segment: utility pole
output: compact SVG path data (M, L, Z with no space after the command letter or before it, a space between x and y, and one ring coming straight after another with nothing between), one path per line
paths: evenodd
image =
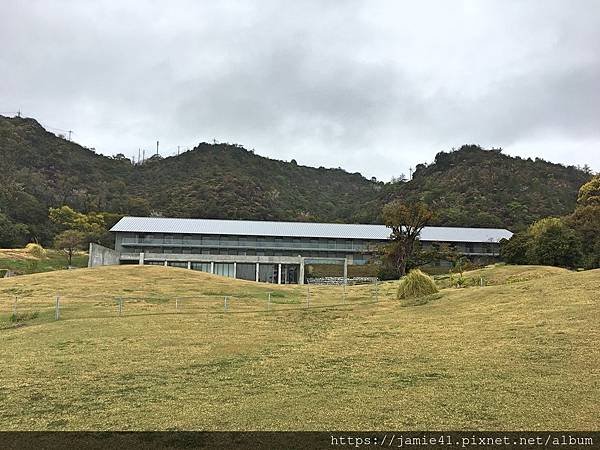
M412 180L413 169L411 166L409 169L409 180Z
M142 152L142 164L146 163L145 162L145 148Z
M156 154L158 157L159 153L159 142L157 139L156 146Z
M142 149L138 148L138 165L140 164L141 160L141 150Z
M72 130L68 130L68 140L71 141L71 136L73 132Z
M180 146L177 146L177 156L179 156L180 152Z

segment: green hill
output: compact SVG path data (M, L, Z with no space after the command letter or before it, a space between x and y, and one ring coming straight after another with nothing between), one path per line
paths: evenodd
M314 168L262 157L235 145L203 143L177 157L151 158L143 165L133 165L125 158L103 156L44 130L34 119L0 117L0 247L9 245L11 234L17 244L34 237L47 243L54 233L47 220L48 208L67 205L80 212L104 211L120 214L140 215L157 214L182 217L367 222L375 218L363 209L363 204L375 198L382 186L357 174L351 174L339 169Z
M371 286L355 287L347 304L310 309L284 301L306 294L306 286L267 286L173 268L124 266L45 273L0 280L0 317L5 318L12 312L14 295L20 295L18 311L41 307L42 299L51 306L58 287L64 295L64 316L58 321L40 316L0 331L5 357L1 368L3 397L0 424L2 430L363 430L367 429L590 430L598 427L597 363L600 357L600 338L598 334L600 270L567 273L538 268L545 278L519 276L520 267L489 268L488 276L498 275L496 286L443 289L436 298L420 306L408 306L395 299L396 282L382 284L378 302L359 302L360 296L369 298ZM204 296L235 295L232 307L242 308L257 300L264 304L269 292L280 302L270 311L223 311L223 301L194 311L191 297L176 314L175 295L195 296L196 304L209 301ZM326 304L339 303L340 287L323 287L317 296ZM137 297L126 301L123 315L118 317L113 295Z
M573 211L578 188L590 177L585 171L544 161L515 158L474 146L466 146L450 153L439 153L431 165L418 165L412 181L384 183L366 179L358 173L348 173L340 169L313 168L259 156L236 145L201 143L192 150L175 157L153 157L140 166L123 157L106 157L48 132L34 119L0 117L0 247L18 246L35 239L44 244L50 243L57 230L48 222L48 208L67 205L80 212L108 212L117 215L159 215L180 217L378 223L381 207L393 198L420 199L432 205L438 213L437 224L452 226L498 226L517 230L539 218L550 215L561 215Z
M575 167L551 163L541 159L524 159L506 155L497 150L485 150L475 145L467 145L455 151L438 153L431 165L419 164L410 182L388 185L384 196L388 199L396 197L419 200L431 205L438 214L437 224L442 225L485 227L504 227L514 230L519 230L541 218L549 216L560 216L572 213L575 207L578 190L591 177L590 173Z

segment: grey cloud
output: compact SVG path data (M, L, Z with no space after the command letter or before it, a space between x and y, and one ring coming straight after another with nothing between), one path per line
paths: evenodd
M120 152L130 155L160 139L165 151L211 139L241 143L263 155L314 165L337 166L386 179L420 162L431 160L436 152L469 143L504 147L508 153L560 159L556 162L590 164L600 170L600 3L592 1L458 2L451 6L440 0L407 5L392 1L348 2L307 1L297 2L268 1L176 2L166 4L139 1L59 2L3 0L0 22L0 112L22 108L25 113L53 126L75 130L77 141L107 154Z

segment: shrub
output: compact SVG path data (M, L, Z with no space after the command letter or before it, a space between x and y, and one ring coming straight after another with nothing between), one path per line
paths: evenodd
M40 245L36 243L30 243L25 247L25 251L34 258L27 261L27 270L32 273L36 272L39 264L39 260L45 258L46 254L46 250Z
M13 312L9 318L10 322L15 323L21 323L26 321L35 319L39 316L39 312L38 311L34 311L32 312L14 313Z
M40 259L44 258L46 255L46 250L40 245L36 243L30 243L25 247L25 251L31 255L32 257Z
M406 276L401 281L397 295L398 299L404 299L417 298L437 293L438 291L437 287L432 277L429 276L418 269L414 269Z

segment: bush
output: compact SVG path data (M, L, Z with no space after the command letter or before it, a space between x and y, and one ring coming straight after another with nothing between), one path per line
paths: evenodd
M37 311L32 311L34 312L14 313L9 317L10 322L15 323L21 323L26 321L35 319L39 316L39 312Z
M32 257L40 259L44 258L46 255L46 250L40 245L36 243L30 243L25 246L25 251L31 255Z
M398 299L406 299L417 298L437 293L438 291L437 287L432 277L429 276L418 269L414 269L406 276L401 281L397 295Z

